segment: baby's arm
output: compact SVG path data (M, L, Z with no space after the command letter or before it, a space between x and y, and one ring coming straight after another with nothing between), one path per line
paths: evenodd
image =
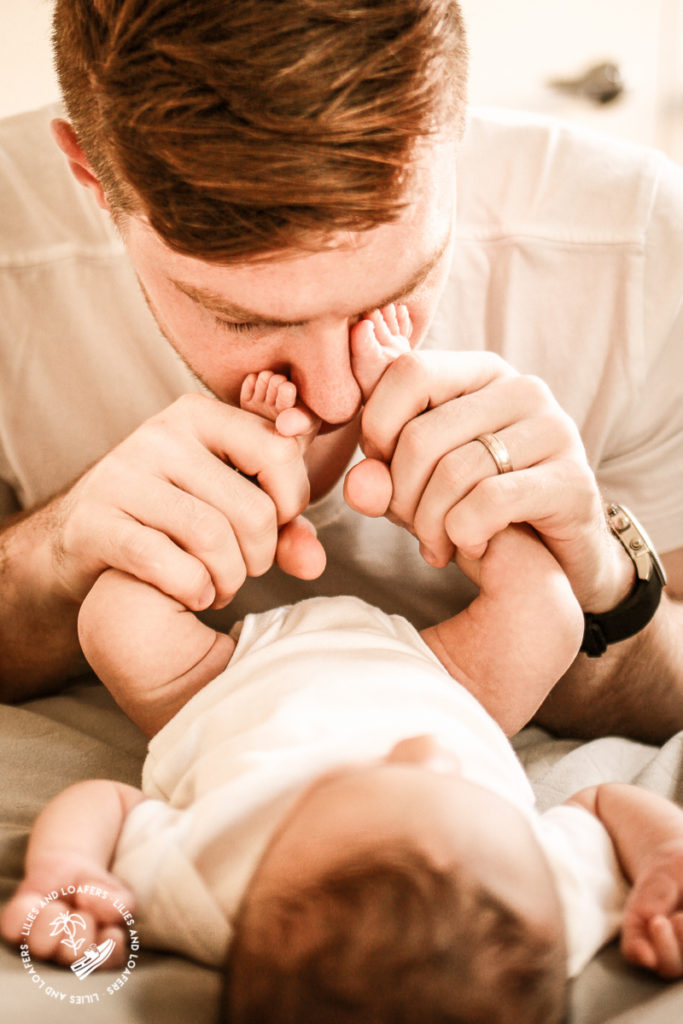
M639 787L617 783L609 783L582 790L566 802L584 807L597 817L606 828L615 847L623 872L632 885L622 924L621 951L628 961L656 972L667 979L683 976L683 810L667 799Z
M110 780L87 780L71 786L46 805L34 824L26 855L24 879L0 916L0 931L6 940L13 943L27 943L32 956L70 963L74 958L50 924L62 913L77 911L85 927L79 933L84 949L91 943L113 937L118 949L124 949L120 912L113 905L114 899L119 898L128 909L134 910L133 896L108 869L124 822L129 812L144 799L142 792L134 787ZM58 893L31 921L29 935L21 934L30 915L34 915L46 895Z
M453 618L422 631L423 638L457 681L469 689L509 736L513 735L529 721L552 688L576 657L583 635L583 616L566 577L557 562L530 527L513 524L493 538L481 559L473 563L456 554L456 563L479 586L479 593L469 606Z

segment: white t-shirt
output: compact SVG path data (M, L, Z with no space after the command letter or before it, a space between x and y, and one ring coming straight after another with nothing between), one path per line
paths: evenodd
M473 114L457 162L456 240L451 274L426 344L437 349L494 349L521 371L540 375L578 425L605 495L628 504L644 523L661 553L683 546L683 394L683 171L660 155L532 117L486 112ZM0 512L33 505L63 487L148 417L197 384L163 338L146 306L120 238L88 192L77 184L47 130L55 107L0 121ZM226 611L223 629L247 614L317 594L353 593L422 627L454 613L473 593L457 569L435 570L421 561L414 538L384 520L362 518L344 506L340 485L310 511L328 555L328 569L318 581L298 581L274 569L261 578L248 581Z
M143 789L149 798L127 816L112 869L137 895L140 932L148 943L179 951L217 967L224 961L230 940L232 921L260 858L284 816L313 779L339 765L378 758L406 737L429 733L457 755L464 777L510 801L530 821L551 865L565 912L571 974L577 973L618 928L626 889L610 840L598 820L582 809L559 807L539 816L528 780L505 734L472 695L451 677L414 628L400 616L389 616L355 597L317 598L246 618L228 668L200 692L151 740L143 772Z

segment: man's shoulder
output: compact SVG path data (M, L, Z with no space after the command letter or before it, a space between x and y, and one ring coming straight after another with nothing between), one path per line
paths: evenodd
M0 121L0 267L29 265L81 251L85 254L116 249L119 243L106 215L72 176L66 160L51 136L50 121L63 114L60 105L53 105L19 114Z
M489 108L473 108L458 156L458 216L461 234L494 240L512 234L571 244L643 244L661 176L670 182L678 178L683 210L683 169L677 168L660 152L551 118L535 114Z

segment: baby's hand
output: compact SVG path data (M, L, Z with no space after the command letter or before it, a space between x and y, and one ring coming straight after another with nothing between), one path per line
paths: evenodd
M5 940L16 945L27 945L31 958L54 961L63 965L70 965L82 956L90 946L112 938L115 947L107 960L107 968L118 968L124 964L128 940L122 912L135 910L134 898L128 889L113 875L96 864L88 866L82 863L53 873L47 872L25 878L0 915L0 932Z
M321 422L298 398L296 386L283 375L269 370L265 370L258 373L249 373L243 382L240 394L240 407L273 422L279 434L291 437L295 435L306 448L316 435Z
M669 980L683 976L683 840L676 839L662 844L648 860L646 868L638 873L627 901L622 928L621 947L624 957L630 962L649 969Z

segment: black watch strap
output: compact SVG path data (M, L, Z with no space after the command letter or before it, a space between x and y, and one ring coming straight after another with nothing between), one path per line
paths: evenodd
M624 640L640 632L652 619L660 602L662 590L666 583L665 572L645 531L635 518L624 506L609 504L606 508L607 523L633 561L636 569L636 582L629 596L612 610L601 613L584 613L585 623L584 637L580 650L590 657L600 657L609 645Z

